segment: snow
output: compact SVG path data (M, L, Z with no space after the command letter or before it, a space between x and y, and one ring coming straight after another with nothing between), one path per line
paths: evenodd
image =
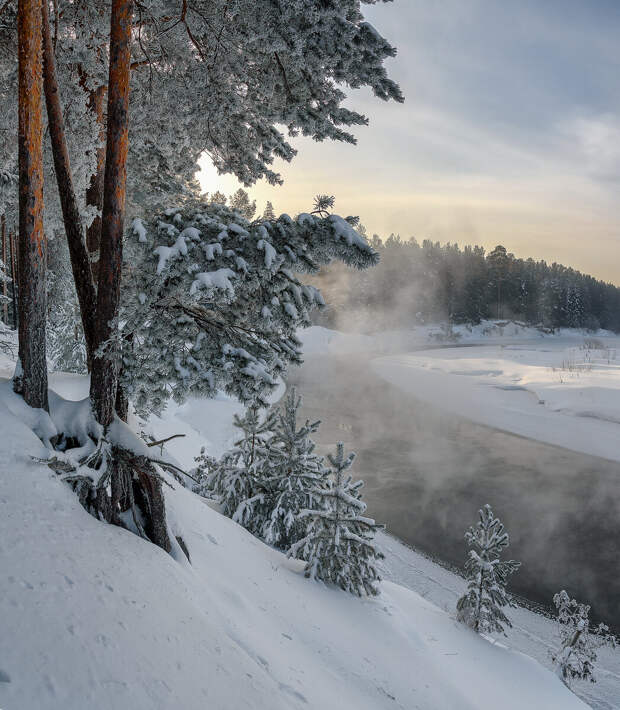
M606 331L591 334L577 329L564 329L552 334L543 334L538 329L514 323L484 321L477 326L455 326L456 342L437 344L437 336L443 333L437 324L419 326L409 331L391 331L368 335L339 332L316 326L298 332L305 354L360 355L371 358L374 371L388 382L410 393L418 399L477 423L576 451L620 462L620 338Z
M262 239L257 242L257 249L264 251L264 258L265 266L270 269L275 261L277 257L277 252L271 243L264 239Z
M373 369L390 383L410 392L418 398L476 422L572 450L620 461L618 442L620 432L620 337L604 336L593 339L583 334L564 334L556 337L527 339L505 344L455 347L383 357L372 361Z
M385 555L386 578L394 581L413 590L440 608L449 612L455 608L456 600L466 591L466 582L463 578L424 555L412 549L386 533L379 533L377 539ZM507 638L500 637L496 644L504 644L531 657L550 670L554 670L550 654L559 648L560 636L555 621L518 606L508 611L513 627L507 630ZM620 710L620 651L602 647L598 653L598 660L595 672L597 683L575 683L575 690L586 703L596 710ZM543 705L534 705L542 709Z
M141 219L136 217L132 222L132 229L133 233L137 236L140 243L147 243L147 232L146 228Z
M198 273L190 288L190 295L203 288L210 289L216 289L227 292L232 296L234 293L234 288L230 280L237 277L235 272L228 268L222 268L209 272L202 272Z
M174 534L182 536L190 552L191 565L176 559L127 531L98 522L82 509L72 491L49 468L34 459L48 452L31 430L23 409L9 411L1 397L0 416L4 436L0 440L0 549L3 573L0 577L0 708L89 710L169 708L235 710L292 710L296 708L377 710L397 708L427 710L521 709L574 710L587 707L548 670L520 652L478 636L454 620L453 602L447 612L406 587L385 581L380 597L362 600L303 578L303 562L289 560L213 509L206 501L168 479L172 487L165 486L169 525ZM208 402L197 400L170 409L157 426L177 433L194 431L194 438L174 440L188 460L203 432L212 438L212 452L224 448L233 404L224 398ZM69 399L59 408L82 417L84 379L62 376L53 378L53 385ZM392 559L399 544L388 542ZM130 436L125 428L118 437Z
M166 267L168 260L177 258L180 255L187 255L187 247L185 238L181 233L177 238L173 246L169 247L161 245L152 252L159 257L157 269L157 274L160 275ZM160 221L159 225L161 229L162 224Z

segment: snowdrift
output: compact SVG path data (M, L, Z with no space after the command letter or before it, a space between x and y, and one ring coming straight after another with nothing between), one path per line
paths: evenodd
M426 710L523 709L568 710L587 707L547 670L526 656L479 637L416 593L387 581L379 598L361 600L304 579L300 562L289 561L171 480L166 492L171 531L184 537L192 562L178 561L131 533L96 521L81 508L73 493L47 466L33 459L47 454L32 431L0 401L0 566L0 707L10 710L108 710L112 708L205 710L328 708L371 710L400 708Z

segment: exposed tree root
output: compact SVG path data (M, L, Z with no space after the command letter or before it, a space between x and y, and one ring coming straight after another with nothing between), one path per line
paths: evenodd
M90 455L78 462L71 461L69 457L55 457L44 462L72 486L84 508L99 520L123 527L152 542L169 553L172 547L166 521L165 503L162 486L167 483L158 472L153 460L100 439L96 448Z

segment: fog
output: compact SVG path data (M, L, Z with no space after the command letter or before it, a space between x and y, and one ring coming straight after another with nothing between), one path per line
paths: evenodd
M387 525L388 531L418 549L461 567L467 555L463 532L477 520L477 509L489 502L510 533L509 556L522 562L522 567L510 580L511 591L549 606L554 593L565 587L571 595L592 604L592 616L620 628L620 580L617 573L620 532L620 465L482 426L440 411L381 380L368 365L372 355L306 356L304 365L291 371L289 379L304 397L303 415L323 422L315 438L322 452L341 439L348 449L358 452L353 474L365 480L364 496L372 516Z

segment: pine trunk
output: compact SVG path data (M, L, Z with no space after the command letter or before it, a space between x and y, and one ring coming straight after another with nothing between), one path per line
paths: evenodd
M6 233L6 218L4 213L1 218L2 248L2 259L5 270L5 278L2 285L3 291L3 318L4 322L8 327L8 307L7 286L7 282L6 278L8 278L7 269L7 256Z
M92 359L96 345L96 294L88 255L83 237L83 229L73 183L62 109L60 101L53 46L49 22L49 11L46 0L42 0L43 78L50 136L56 177L73 274L81 312L89 370L91 369Z
M86 204L95 208L101 213L103 202L105 159L106 155L105 140L106 134L104 112L104 104L106 87L100 87L89 92L88 107L95 117L99 130L99 144L97 150L96 172L91 177L86 194ZM101 228L101 218L100 213L86 230L86 243L89 254L93 276L97 280L98 274Z
M106 429L112 421L117 391L119 364L118 345L108 341L117 337L117 319L120 294L122 259L122 243L126 189L126 165L128 149L128 123L131 25L133 0L112 0L106 156L98 284L97 313L97 344L109 343L104 352L96 355L93 361L90 394L94 412L98 422Z
M18 276L19 280L19 356L21 371L15 379L15 386L29 406L48 410L48 393L46 351L46 276L47 246L43 226L42 67L41 0L18 0L18 116L19 214Z

